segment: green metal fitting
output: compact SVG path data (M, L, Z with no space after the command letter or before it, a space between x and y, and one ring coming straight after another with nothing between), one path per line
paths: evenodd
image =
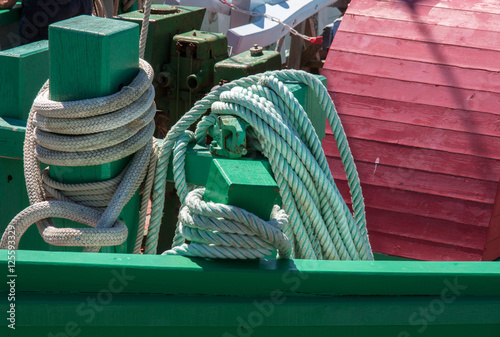
M205 32L196 30L185 33L176 35L173 40L176 48L171 50L171 67L177 71L177 89L182 90L188 90L192 92L207 92L214 86L213 73L213 68L216 62L220 61L227 58L227 38L222 34Z
M244 77L268 71L281 69L281 57L279 53L280 52L263 50L262 48L256 45L249 50L219 62L215 66L215 84L220 83L229 82Z
M247 154L246 144L246 128L250 125L242 119L238 117L227 115L227 116L218 116L216 125L212 126L209 131L213 139L212 143L210 145L210 152L215 155L230 158L239 158Z
M195 102L201 99L214 85L214 76L213 71L215 63L227 58L227 38L223 34L204 32L197 30L193 30L188 32L180 34L174 36L172 46L170 49L170 62L163 65L162 71L156 74L156 78L162 85L163 89L167 94L156 100L158 108L165 114L165 125L162 126L164 133L193 106Z

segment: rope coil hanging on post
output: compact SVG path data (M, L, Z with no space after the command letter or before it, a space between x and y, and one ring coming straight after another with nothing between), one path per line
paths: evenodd
M199 198L203 193L199 190L188 193L183 164L187 143L193 140L202 144L210 126L214 124L218 115L232 114L240 117L250 124L255 142L253 146L259 149L268 158L282 197L284 209L290 219L283 229L284 237L292 243L291 254L281 254L286 248L280 250L280 257L289 257L317 259L369 260L373 258L366 230L363 199L358 176L342 125L326 89L318 79L302 71L283 70L269 72L237 80L216 89L201 100L172 127L160 149L153 199L152 211L145 252L149 254L155 254L163 208L167 166L172 155L176 187L181 201L187 201L181 212L173 249L164 253L194 256L234 258L235 254L227 237L231 232L220 234L220 227L215 226L209 227L200 222L193 223L189 218L198 217L186 213L195 206L189 194L195 194ZM316 94L320 105L325 111L335 137L346 173L353 203L354 217L350 212L335 184L319 140L303 108L283 84L283 81L294 81L308 85ZM264 256L257 242L250 248L243 247L245 252L239 251L240 255ZM208 109L212 112L198 123L195 135L186 130L199 119ZM207 204L211 211L220 206ZM224 221L222 215L217 217L217 222ZM269 238L260 238L269 244ZM184 240L195 241L185 245Z
M152 137L154 130L154 115L156 111L154 100L154 90L152 86L153 70L147 62L140 60L140 71L130 85L123 87L118 93L105 97L68 102L56 102L49 99L48 81L44 86L36 98L28 119L24 151L25 176L29 199L31 205L13 219L10 225L16 227L16 248L21 237L30 225L36 221L40 233L45 241L53 245L86 247L86 251L99 251L100 247L124 243L127 237L127 227L117 219L122 209L149 174L144 190L144 197L141 205L139 231L135 244L134 252L139 253L141 245L147 208L156 164L156 146ZM133 158L120 175L107 181L94 183L65 184L52 180L49 175L49 170L40 171L40 162L51 165L74 166L85 166L105 164L134 154ZM50 217L65 218L91 226L96 228L54 228ZM8 239L4 233L0 246L4 249ZM49 200L55 198L63 201Z

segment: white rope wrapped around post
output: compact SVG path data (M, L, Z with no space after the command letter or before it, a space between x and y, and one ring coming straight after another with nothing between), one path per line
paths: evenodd
M156 165L156 143L153 138L155 113L154 90L152 86L153 70L147 62L140 60L140 71L132 82L113 95L98 98L67 102L56 102L49 99L48 83L46 83L35 100L28 119L24 151L25 178L31 206L17 216L9 225L16 227L17 245L20 238L31 224L36 222L40 233L46 242L57 245L86 247L86 251L99 251L100 247L124 243L127 237L127 227L117 220L121 211L149 174L144 189L141 207L138 235L135 244L134 253L139 253L144 232L144 223ZM49 165L78 166L100 165L133 155L132 160L119 176L104 182L73 184L63 184L51 179L47 170L42 173L40 169L40 161ZM70 219L96 228L54 228L50 216ZM7 240L5 232L0 243L0 248L5 248ZM55 198L63 201L49 200Z

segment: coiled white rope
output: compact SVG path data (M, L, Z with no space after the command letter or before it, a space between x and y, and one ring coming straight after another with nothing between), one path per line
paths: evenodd
M215 90L200 101L174 125L161 146L156 175L150 224L144 253L155 254L163 208L167 168L172 153L176 187L180 198L186 205L182 210L172 250L164 253L209 257L241 258L262 257L263 245L272 243L280 249L280 257L288 257L287 249L282 245L289 239L292 244L291 256L298 258L319 259L368 260L373 258L366 230L363 199L357 173L345 134L333 104L326 89L318 79L302 71L287 70L268 72L234 81ZM276 242L267 237L258 236L263 241L249 240L243 245L240 239L236 238L230 243L227 235L237 233L232 229L220 235L221 227L215 224L225 222L226 214L210 215L213 226L207 226L207 220L193 221L201 215L209 214L222 206L209 203L202 204L200 190L189 193L185 178L184 161L186 146L190 141L203 142L210 126L214 124L217 116L226 114L237 115L251 125L255 146L268 158L282 197L284 209L290 219L283 229L284 235ZM333 131L346 173L352 197L354 217L350 212L335 184L319 140L305 112L293 95L284 85L282 81L295 81L306 84L316 93L319 105L324 109ZM209 108L212 112L198 123L195 136L186 130L201 117ZM256 235L254 231L237 226L241 235ZM203 205L202 213L193 211ZM184 244L185 239L192 243Z
M287 222L287 217L284 211L277 206L273 209L272 220L267 222L254 215L240 208L233 206L203 201L204 188L198 188L187 194L184 204L179 214L179 235L192 242L188 244L181 244L163 254L177 254L187 256L199 256L212 258L250 259L271 256L277 246L280 257L285 258L291 257L291 245L288 239L282 232Z
M13 219L9 226L15 228L16 236L16 249L22 235L32 223L36 222L40 233L45 241L54 245L86 247L86 251L99 251L101 246L122 244L127 239L127 227L117 219L122 209L143 182L147 174L140 211L140 222L134 252L139 253L143 236L146 211L152 186L156 160L156 145L152 137L154 130L154 116L156 109L154 102L154 90L151 83L154 75L151 66L146 62L140 59L140 71L130 85L123 87L118 93L105 97L68 102L58 102L49 100L48 81L44 86L35 100L28 119L24 151L25 178L31 206L26 209ZM48 170L40 172L40 162L52 165L75 166L100 165L133 155L133 159L118 177L104 182L76 184L63 184L50 179ZM96 228L54 228L50 217L65 218L85 224ZM0 248L5 248L7 243L5 232L0 243ZM64 201L50 201L54 197Z

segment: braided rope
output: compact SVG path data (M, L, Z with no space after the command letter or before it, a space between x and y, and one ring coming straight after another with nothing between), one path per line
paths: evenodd
M258 149L268 158L280 190L284 209L290 220L282 230L292 243L291 257L314 259L373 259L366 231L363 199L357 173L342 125L326 89L318 79L302 71L286 70L269 72L234 81L213 91L200 101L171 128L160 149L156 174L151 217L145 252L149 254L156 253L158 235L163 209L166 173L170 158L173 153L174 178L181 200L187 202L188 196L183 162L187 143L194 141L202 143L210 126L214 124L218 115L229 114L241 117L252 126L248 137L256 142L250 146ZM303 108L282 82L294 81L306 84L316 93L319 104L325 111L333 131L346 173L353 203L354 217L340 195L330 171L319 140ZM190 218L185 213L192 210L187 204L181 213L173 245L173 252L189 256L224 257L228 258L258 256L250 253L236 253L233 249L219 248L224 240L234 242L227 237L221 238L216 227L210 227L208 234L192 224ZM194 136L187 129L209 109L211 114L203 117L197 126ZM254 249L262 249L262 241L251 241ZM249 249L238 242L237 249ZM187 245L182 243L186 240L194 241Z
M57 102L49 99L48 83L46 83L35 100L28 119L24 151L25 178L31 206L14 218L10 224L16 228L17 242L28 227L35 222L43 239L50 244L68 246L84 246L86 251L99 251L101 246L122 244L127 239L127 227L117 220L121 211L146 178L140 212L140 221L134 252L139 254L140 246L144 232L144 224L156 163L156 143L153 139L155 106L154 101L154 89L152 88L153 70L147 62L140 60L140 70L133 82L117 93L109 96L70 102ZM133 155L132 159L125 169L115 178L105 181L93 183L69 184L60 183L50 178L48 169L40 172L40 162L53 165L74 166L100 165ZM55 228L49 217L59 217L79 222L96 228ZM48 201L49 195L63 201Z

